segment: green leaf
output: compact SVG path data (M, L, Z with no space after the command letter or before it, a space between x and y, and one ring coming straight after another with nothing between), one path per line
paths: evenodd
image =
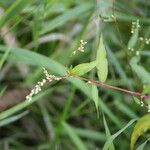
M2 67L8 56L10 51L10 47L7 48L9 49L6 49L5 53L3 55L1 60L0 61L0 71Z
M92 99L94 102L96 107L97 113L98 115L99 111L99 101L98 90L96 85L92 84Z
M140 104L140 99L136 98L138 97L133 96L133 100L138 104Z
M131 49L135 47L133 46L135 46L138 39L139 28L135 29L135 30L130 39L128 43L128 48Z
M6 90L7 88L7 86L4 86L0 91L0 96L2 96Z
M111 136L111 134L106 121L104 114L103 115L103 120L105 128L106 135L107 141ZM109 147L109 150L115 150L115 148L113 142L112 142Z
M143 86L143 91L142 92L143 94L147 94L150 93L150 84L146 85Z
M115 141L115 137L116 138L127 128L138 119L132 119L127 125L113 135L107 140L102 150L108 150L111 145L111 144L113 141L114 139Z
M44 96L50 93L50 91L51 93L53 89L51 89L53 88L49 89L38 94L39 95L34 96L30 102L26 100L18 104L11 108L9 108L9 109L4 111L0 113L0 120L10 117L12 114L16 113L21 110L25 108L38 100Z
M133 111L135 110L133 110L127 105L122 101L118 99L117 100L116 98L115 105L118 109L119 110L126 115L132 119L137 118L137 114ZM119 107L118 108L118 106L119 106Z
M16 0L8 9L7 11L6 9L6 11L0 20L0 28L9 20L13 18L21 12L22 10L23 9L28 5L34 1L35 0Z
M64 129L68 135L74 143L79 150L87 150L86 146L85 145L81 140L80 137L79 137L71 126L65 122L62 122L62 125Z
M139 137L145 133L146 131L150 129L150 114L146 114L146 115L139 119L136 124L132 133L131 140L131 150L133 149L135 144Z
M21 113L7 118L2 120L1 122L0 120L0 127L2 127L7 125L20 119L29 113L29 111L25 111Z
M74 128L74 130L78 136L79 135L81 137L86 138L90 140L99 141L105 141L106 139L105 134L102 132L93 130L85 129L78 128Z
M20 62L35 66L42 67L44 67L51 70L53 73L57 74L62 75L66 74L65 67L56 61L37 53L30 51L26 49L16 48L11 48L11 52L13 57L14 57L14 62L16 63ZM91 99L92 99L91 89L86 83L79 79L73 78L68 78L67 80L69 81L79 89L87 96ZM115 123L116 126L120 128L122 125L122 123L116 116L100 98L99 97L100 104L100 108L102 108L106 115L107 114L109 116L110 120ZM26 101L25 101L1 113L0 114L0 119L5 118L22 109L26 107L31 104ZM0 45L0 51L4 52L8 47L6 46ZM12 60L9 56L8 60ZM29 104L27 106L26 103L28 103Z
M71 70L70 69L70 74L78 75L81 76L87 73L88 72L96 66L96 61L92 61L94 62L80 64L76 66Z
M108 62L106 56L106 52L105 47L103 43L103 39L101 35L100 40L99 47L98 47L96 59L97 65L96 64L97 70L97 72L99 79L101 82L105 82L108 74Z
M150 84L150 73L146 71L143 67L137 64L138 62L138 58L137 57L133 57L130 62L131 67L133 71L134 71L144 84Z
M57 17L49 22L45 23L41 32L41 34L44 34L62 25L73 18L82 14L87 13L85 12L89 10L94 6L88 3L87 4L81 5L78 6L70 10L69 10L63 14Z
M143 150L145 146L150 139L150 138L148 139L137 148L136 150Z
M107 45L106 50L107 48L108 58L113 66L114 66L114 68L116 71L127 85L130 87L131 85L130 81L129 81L124 69L123 68L121 65L121 64L114 53L113 53L111 49L110 49Z

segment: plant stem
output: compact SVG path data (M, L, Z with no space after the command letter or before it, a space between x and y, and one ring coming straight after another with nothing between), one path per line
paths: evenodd
M88 79L80 76L68 74L64 76L64 78L69 77L77 78L81 80L86 81L89 83L91 83L95 84L99 86L105 87L116 90L131 94L132 95L141 96L139 97L143 100L150 98L150 96L137 92L132 91L125 89L110 85L97 81Z

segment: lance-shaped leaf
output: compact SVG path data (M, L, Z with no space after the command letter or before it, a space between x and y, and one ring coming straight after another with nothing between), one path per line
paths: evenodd
M146 70L145 69L145 68L137 64L139 60L138 59L137 57L133 57L130 62L131 67L133 71L134 71L144 84L150 84L150 73Z
M107 60L105 47L103 43L103 39L101 35L99 46L97 51L97 55L96 59L97 65L96 64L97 69L97 73L100 81L103 82L105 82L108 74L108 61Z
M92 84L92 100L94 101L97 112L98 117L99 115L98 116L99 113L99 99L97 86L94 84Z
M8 8L0 20L0 28L9 20L16 17L16 15L17 15L28 5L33 2L35 1L33 0L18 0L14 1L12 5Z
M96 61L91 61L93 62L80 64L76 66L71 70L70 69L70 74L78 75L81 76L85 74L91 70L96 66Z
M106 137L107 141L110 137L111 139L111 134L108 126L104 115L103 113L103 120L105 129ZM113 142L113 141L110 143L109 150L115 150L115 148Z
M108 150L114 140L126 129L133 123L138 119L132 119L131 121L126 124L126 126L125 126L117 132L110 137L106 142L103 147L102 150Z
M150 139L149 137L145 142L140 145L136 150L143 150L145 146Z
M139 28L135 29L135 30L130 39L128 43L128 48L131 49L135 47L133 46L135 46L138 39Z
M131 150L133 149L135 144L139 137L145 133L146 131L150 129L150 114L146 114L146 115L139 119L134 128L133 133L132 131L131 142Z

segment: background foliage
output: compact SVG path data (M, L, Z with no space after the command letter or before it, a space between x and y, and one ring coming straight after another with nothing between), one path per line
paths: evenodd
M139 92L146 94L150 93L150 76L149 72L150 58L149 44L148 40L150 35L150 30L149 26L150 22L149 14L150 2L146 0L132 0L128 1L120 0L97 0L93 1L89 0L25 0L0 0L0 28L1 32L0 45L0 142L0 149L7 150L27 149L40 150L58 149L63 150L78 150L94 149L125 150L130 148L130 143L131 135L136 119L141 118L148 111L133 100L137 100L137 98L125 93L102 87L92 86L78 79L70 78L57 82L55 81L46 85L41 92L37 95L29 102L24 100L26 96L38 81L43 78L43 74L42 67L48 68L50 74L61 75L66 74L66 70L71 66L75 66L82 63L86 63L95 60L101 33L103 34L103 39L107 53L108 67L108 75L106 83L115 86ZM150 146L148 142L150 135L147 131L138 141L135 147L141 145L138 150L142 150L142 145L145 150L149 150ZM87 42L84 53L79 52L75 55L71 54L79 47L81 38ZM85 77L91 79L100 80L95 69L84 75ZM140 28L136 29L133 35L131 32L132 26L132 22L136 22L139 19ZM137 127L142 133L149 128L149 116L146 120L147 124L143 127ZM144 40L139 40L141 36Z

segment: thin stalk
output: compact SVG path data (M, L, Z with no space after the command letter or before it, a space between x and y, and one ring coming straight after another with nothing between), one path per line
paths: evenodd
M81 80L86 81L86 82L95 84L99 86L105 87L116 90L121 91L125 93L127 93L132 95L141 96L139 97L143 100L150 98L150 96L143 94L139 92L136 92L129 90L114 86L110 85L97 81L89 79L79 76L75 75L68 74L63 77L65 78L69 77L76 78L77 78Z

